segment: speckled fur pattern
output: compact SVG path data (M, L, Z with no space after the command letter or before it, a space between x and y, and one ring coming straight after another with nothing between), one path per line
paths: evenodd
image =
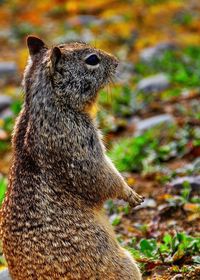
M23 84L25 95L24 105L16 123L13 136L13 159L10 171L8 190L1 211L1 235L4 253L7 261L10 274L13 280L141 280L141 275L134 261L118 244L103 212L103 204L107 199L121 198L135 206L143 200L130 188L105 154L105 150L95 120L91 118L88 109L96 100L98 91L110 81L117 65L117 60L111 55L82 43L74 43L59 45L49 49L40 39L30 36L28 40L30 55L29 61L25 71ZM97 54L100 58L100 62L97 68L87 67L84 58L92 53Z

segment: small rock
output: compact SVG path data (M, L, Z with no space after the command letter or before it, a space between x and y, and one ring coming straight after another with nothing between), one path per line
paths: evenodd
M11 97L4 95L0 95L0 112L6 108L8 108L12 102L12 101Z
M106 23L115 23L124 22L124 16L118 14L117 16L116 14L114 15L109 17L106 21Z
M11 279L9 275L8 269L3 269L5 270L0 271L0 279L3 280L11 280Z
M146 198L142 204L137 206L138 207L135 207L136 210L146 208L154 208L158 205L157 204L155 200L151 198L147 198L147 200Z
M83 28L81 34L80 34L74 31L70 31L63 35L56 38L54 41L55 44L68 43L73 41L76 42L76 41L81 42L79 41L88 43L94 39L94 36L90 30L86 28Z
M94 39L94 36L92 32L88 29L84 28L82 31L81 35L80 36L80 40L84 42L89 43Z
M184 165L184 166L177 168L176 169L176 175L179 176L177 175L182 175L183 177L183 174L192 174L194 176L198 176L196 175L200 174L200 157L197 158L193 161L189 163Z
M159 115L142 120L136 121L135 126L136 135L138 133L139 133L143 132L151 128L163 123L170 124L174 123L174 120L172 116L168 114L161 114L163 115Z
M74 31L68 31L67 33L61 36L55 38L54 43L57 44L65 43L73 41L80 41L80 37L78 33Z
M7 39L5 40L9 40L9 39L12 35L12 33L10 29L6 28L2 28L2 27L1 25L0 35L1 41L3 38L3 40Z
M69 24L73 27L79 25L85 26L88 25L92 24L94 26L101 26L104 22L103 20L93 15L80 15L78 16L70 17L68 21Z
M132 63L124 62L120 62L120 63L117 68L116 75L115 73L115 78L116 82L126 83L130 81L130 80L133 76L134 72L134 68L135 69L133 64Z
M162 55L165 51L170 50L172 50L176 48L175 44L168 42L164 42L166 43L161 43L153 47L149 47L142 50L140 54L140 58L145 62L150 62L154 59L157 58Z
M8 76L12 76L17 74L17 66L15 62L0 62L0 77Z
M137 86L137 90L140 91L147 93L159 92L164 90L170 86L170 82L169 78L166 74L162 73L155 75L143 79L139 82Z
M0 119L5 119L11 117L13 117L13 112L8 108L4 109L4 110L0 112Z
M200 189L200 176L187 176L183 177L177 178L172 181L167 185L172 188L182 189L184 183L187 182L189 183L193 191L199 191Z
M171 277L171 280L179 280L184 279L182 275L183 274L179 274L175 275L172 279Z

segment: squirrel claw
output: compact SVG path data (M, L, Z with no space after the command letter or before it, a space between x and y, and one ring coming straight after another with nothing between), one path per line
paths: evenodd
M128 200L129 204L133 207L134 207L141 204L144 200L144 197L138 194L134 191L131 191L131 193Z

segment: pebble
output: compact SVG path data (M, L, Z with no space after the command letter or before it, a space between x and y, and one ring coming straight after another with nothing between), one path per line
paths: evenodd
M199 191L200 187L200 175L196 176L188 176L180 177L175 179L169 183L169 187L178 188L176 189L181 189L183 186L184 182L188 182L190 185L193 191Z
M182 275L183 274L179 274L175 275L172 279L171 277L171 280L180 280L184 279Z
M169 124L173 124L174 122L174 120L172 116L168 114L164 114L155 116L142 120L136 120L135 125L135 133L140 133L145 131L160 124L164 124L162 123Z
M89 43L94 39L94 35L93 34L89 29L85 28L84 28L80 34L74 31L69 31L65 34L56 38L54 41L55 44L68 43L73 41L76 42L76 41L80 42L84 42Z
M68 21L69 25L71 25L73 27L79 25L84 25L82 26L89 25L92 23L93 26L101 26L104 22L105 21L93 15L80 15L78 16L70 17Z
M162 42L164 43L159 43L159 44L153 47L149 47L142 50L140 54L140 59L144 61L145 62L150 62L156 58L157 58L162 55L165 51L170 50L172 50L176 48L175 44L167 42Z
M75 42L76 41L80 41L80 37L78 33L74 31L68 31L67 33L61 36L55 38L54 43L57 44L65 43L73 41Z
M0 62L0 78L3 77L8 76L12 76L17 74L17 66L15 62Z
M133 76L135 68L133 64L132 63L124 62L120 62L117 68L116 72L115 77L114 76L116 82L119 82L124 84L125 83L129 82L130 80Z
M150 76L141 80L140 81L137 86L137 90L146 93L160 92L166 89L170 86L170 82L169 78L166 74L162 73L157 74L152 76Z
M7 108L3 110L0 112L0 119L5 119L11 117L13 117L13 112L9 109L11 108Z
M6 108L8 108L12 102L12 98L8 96L4 95L0 95L0 112Z
M146 208L155 208L157 205L156 201L154 199L150 198L146 198L142 204L135 207L136 210Z

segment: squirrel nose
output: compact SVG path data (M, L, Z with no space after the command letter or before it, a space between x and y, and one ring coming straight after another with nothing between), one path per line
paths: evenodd
M116 69L119 64L119 60L115 58L114 62L114 66Z
M119 63L120 62L116 61L115 61L114 65L116 69L117 67Z

